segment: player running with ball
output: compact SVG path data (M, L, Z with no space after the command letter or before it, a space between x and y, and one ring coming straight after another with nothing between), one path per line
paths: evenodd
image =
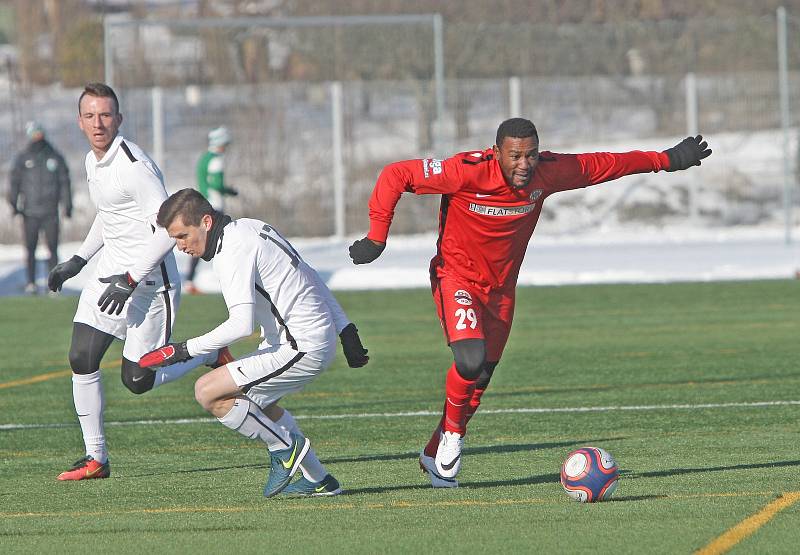
M461 452L468 422L478 408L508 339L514 312L516 282L522 261L546 198L556 192L589 186L637 173L684 170L697 165L711 153L701 136L686 138L677 145L662 152L563 154L539 150L538 133L533 123L523 118L513 118L499 125L493 149L461 153L445 160L428 159L397 162L385 167L379 177L369 202L370 229L368 235L350 246L350 256L355 264L371 263L384 250L395 207L403 192L441 195L437 252L430 264L432 292L445 337L455 358L447 373L445 384L446 396L442 418L420 455L420 467L428 474L434 487L457 487L456 477L462 464Z
M227 320L206 334L178 343L171 343L144 356L138 363L144 367L163 367L206 355L252 334L254 321L261 329L262 341L257 350L203 375L195 384L195 396L198 402L225 426L249 438L265 442L270 454L270 473L263 493L268 498L280 493L310 496L330 496L342 492L339 483L322 465L289 411L277 405L285 395L299 391L329 366L335 357L337 333L350 367L361 367L369 361L356 329L317 273L277 231L263 221L246 218L235 220L215 210L197 190L184 189L169 197L159 209L157 220L177 242L178 249L211 262L229 312ZM288 484L299 467L303 476L294 483Z

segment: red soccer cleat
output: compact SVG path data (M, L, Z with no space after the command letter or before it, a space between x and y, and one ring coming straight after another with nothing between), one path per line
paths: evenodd
M110 475L110 463L108 462L101 464L87 454L87 456L76 462L71 469L58 475L57 479L60 481L70 481L90 479L108 478Z
M218 350L218 356L214 363L207 365L212 368L217 368L221 366L229 364L235 360L228 347L224 347Z

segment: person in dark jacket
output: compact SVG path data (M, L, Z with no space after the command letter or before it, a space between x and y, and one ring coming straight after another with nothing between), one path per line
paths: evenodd
M16 157L11 173L8 200L11 205L14 215L21 214L23 218L23 232L24 242L27 253L27 283L25 289L27 293L36 293L35 254L40 232L44 232L49 252L49 270L58 263L59 219L58 208L61 204L65 218L70 218L72 210L71 187L68 168L63 156L46 140L42 126L34 121L30 121L25 128L30 143Z

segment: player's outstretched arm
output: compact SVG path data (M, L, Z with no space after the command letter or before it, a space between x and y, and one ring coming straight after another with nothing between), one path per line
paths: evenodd
M58 264L50 271L48 278L48 287L52 292L60 291L65 281L77 275L88 262L79 256L75 255L66 261Z
M349 255L355 265L370 263L379 257L385 248L385 243L380 243L365 237L356 241L349 247Z
M186 341L178 343L169 343L157 349L147 353L141 357L138 363L140 367L145 368L168 366L177 363L185 361L191 358L189 354Z
M687 169L693 166L700 166L702 160L709 156L713 152L708 147L707 142L703 140L702 134L695 137L688 137L673 147L665 151L669 159L669 165L668 172L678 171Z
M340 339L345 357L346 357L349 367L354 368L362 367L368 363L369 359L367 355L368 351L363 345L358 334L358 330L354 324L350 323L344 328L340 334Z

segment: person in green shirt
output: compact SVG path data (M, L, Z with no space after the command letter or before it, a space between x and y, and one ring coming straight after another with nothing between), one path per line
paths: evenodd
M224 171L224 154L231 141L230 133L226 127L222 126L211 130L208 135L208 148L199 159L197 166L197 187L200 193L207 199L214 209L224 213L225 197L238 195L238 191L234 188L226 185ZM185 291L190 294L196 294L200 293L199 289L194 285L193 281L200 258L192 258L190 268L184 286Z

